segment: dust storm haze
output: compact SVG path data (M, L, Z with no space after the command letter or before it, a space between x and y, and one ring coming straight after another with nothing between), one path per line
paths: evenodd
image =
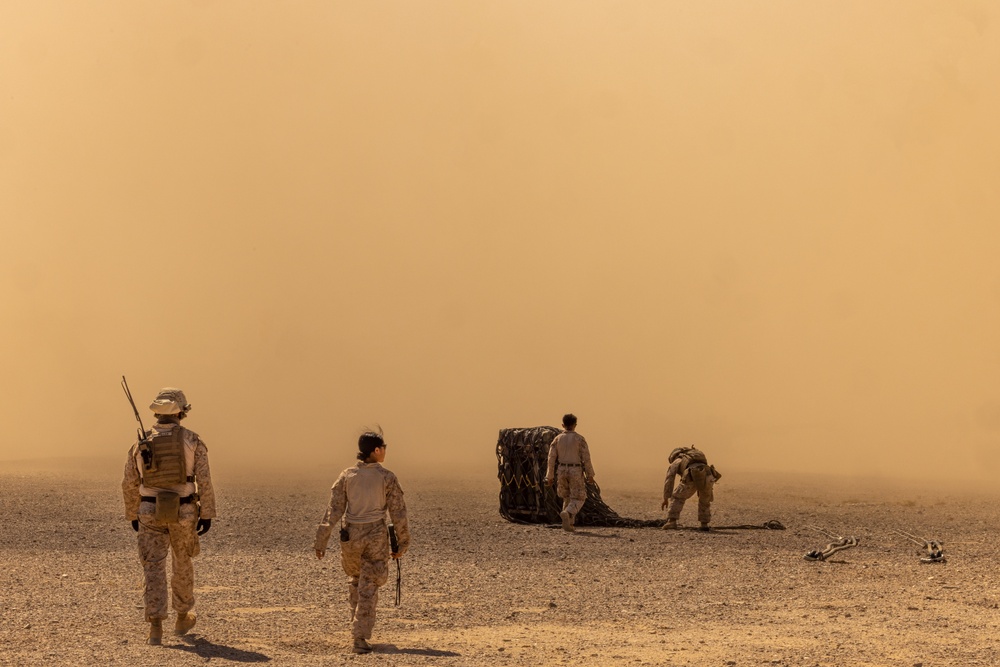
M124 372L143 411L160 386L182 386L195 408L186 424L204 436L218 471L268 465L335 472L351 462L359 429L379 423L390 442L388 466L397 471L494 471L498 429L556 423L566 410L578 414L599 474L658 484L671 447L697 442L720 468L986 480L1000 472L1000 190L1000 12L987 2L338 2L316 2L8 2L0 6L0 213L4 431L0 460L78 456L123 457L135 425L118 383Z

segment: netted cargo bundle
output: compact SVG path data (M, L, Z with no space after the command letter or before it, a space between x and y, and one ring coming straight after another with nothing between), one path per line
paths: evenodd
M505 429L500 430L497 446L498 474L500 482L500 514L510 522L555 524L560 522L559 514L562 504L556 493L556 486L546 487L544 483L550 443L562 430L549 426ZM599 487L595 484L587 484L587 500L578 514L575 522L577 526L652 527L662 525L664 520L640 520L621 517L602 500Z

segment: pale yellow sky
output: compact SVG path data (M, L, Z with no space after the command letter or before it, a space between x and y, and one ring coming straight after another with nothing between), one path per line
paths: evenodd
M4 308L1 400L7 411L0 460L83 454L123 455L134 429L117 380L125 372L144 405L161 385L182 386L195 406L188 424L207 439L216 467L239 462L340 466L350 462L358 429L379 422L394 447L389 465L401 470L475 465L489 471L499 428L557 423L564 411L576 412L600 470L659 478L670 448L694 441L723 468L993 478L1000 472L1000 223L1000 9L979 1L679 2L115 2L7 2L0 4L0 295Z

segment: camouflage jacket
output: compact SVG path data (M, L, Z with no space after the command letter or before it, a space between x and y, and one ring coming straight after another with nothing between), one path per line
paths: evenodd
M350 523L367 523L383 519L387 511L394 526L398 541L399 555L404 554L408 548L410 540L406 508L402 491L395 474L376 463L359 463L343 471L332 487L330 502L322 521L318 526L314 546L315 550L326 550L331 536L343 516Z
M673 493L676 479L679 475L682 481L689 465L701 465L704 455L700 450L692 449L700 458L692 462L692 457L688 455L682 455L677 457L668 467L665 479L663 491L663 501L669 500Z

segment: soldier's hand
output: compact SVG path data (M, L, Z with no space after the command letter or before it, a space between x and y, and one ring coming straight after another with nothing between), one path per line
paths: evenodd
M136 520L132 520L131 523L132 529L136 532L138 532L139 528L139 522L136 518Z
M668 505L668 500L663 500L663 502L661 504L661 509L666 509Z
M211 527L212 519L203 519L199 518L197 525L197 533L199 536L203 535L209 531Z
M317 549L315 549L315 551L317 559L321 559L323 558L325 554L325 550Z
M546 486L551 487L554 483L554 479L548 478L546 478L544 482Z

